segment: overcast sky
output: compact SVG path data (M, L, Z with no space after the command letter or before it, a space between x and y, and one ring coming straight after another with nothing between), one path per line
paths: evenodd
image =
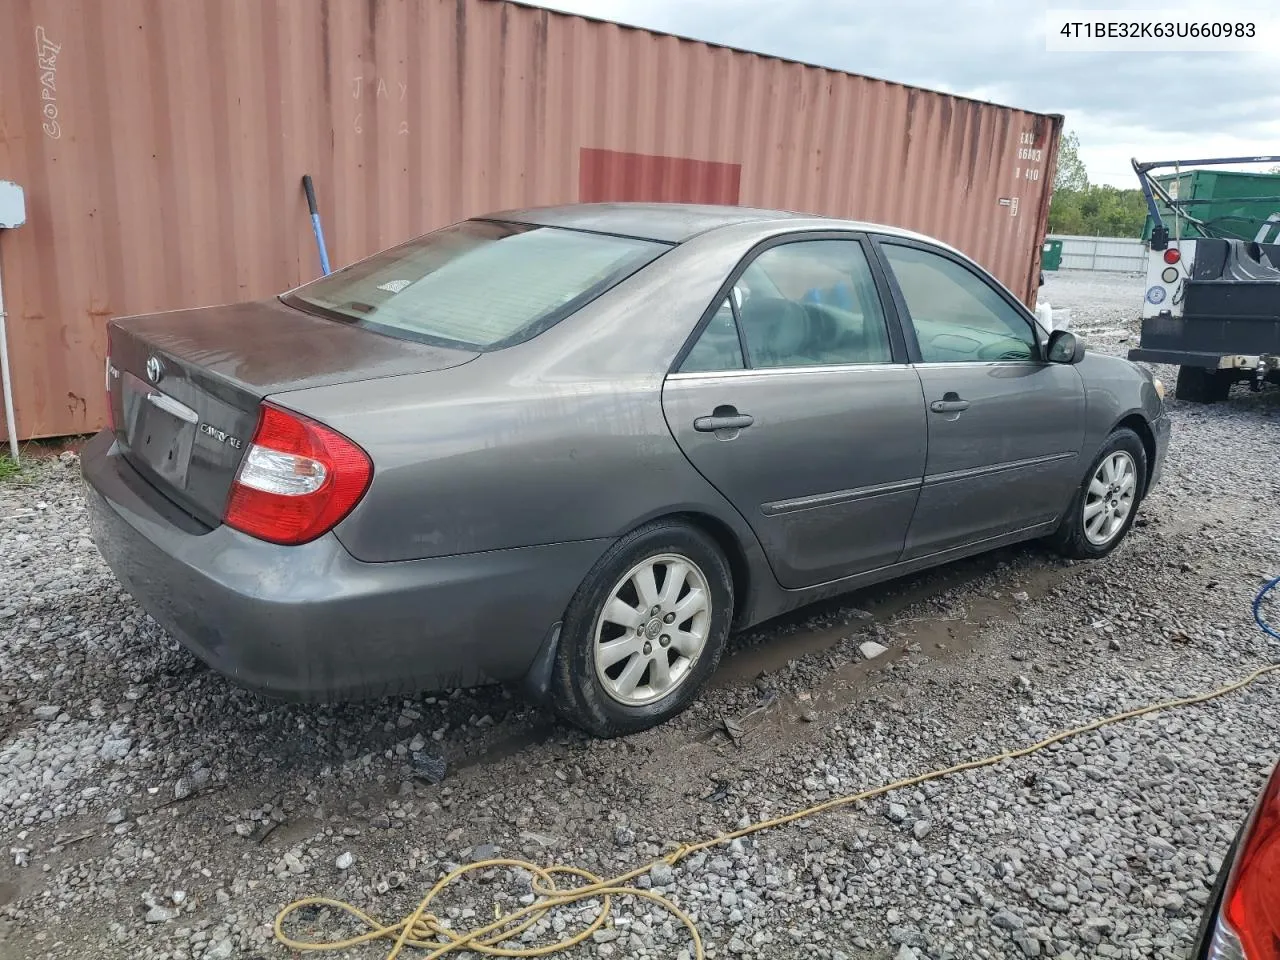
M1133 155L1144 160L1280 154L1280 59L1260 53L1118 53L1102 54L1045 52L1045 3L1032 0L777 0L535 0L541 5L1038 111L1065 114L1067 130L1079 133L1082 156L1092 181L1126 187L1138 185L1128 162ZM1165 4L1099 0L1088 6L1111 9L1163 9ZM1275 10L1274 0L1235 0L1230 12ZM1188 1L1180 8L1216 12L1226 5ZM1086 6L1070 0L1053 0L1053 9Z

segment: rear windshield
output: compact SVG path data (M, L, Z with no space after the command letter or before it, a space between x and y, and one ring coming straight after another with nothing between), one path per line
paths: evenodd
M529 339L575 311L660 255L669 246L653 241L524 224L474 220L448 227L372 256L293 291L287 299L304 308L311 306L332 317L396 337L484 350L498 348Z

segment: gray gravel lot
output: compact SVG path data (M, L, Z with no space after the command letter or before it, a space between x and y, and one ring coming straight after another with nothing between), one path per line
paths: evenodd
M449 865L496 855L571 864L611 876L686 842L835 796L1016 746L1127 708L1216 686L1280 656L1251 623L1248 604L1265 577L1280 573L1280 391L1236 394L1211 408L1170 404L1175 429L1166 474L1123 548L1102 563L1070 564L1034 545L1006 550L812 608L739 637L703 702L666 727L620 741L594 742L495 688L339 707L272 704L232 686L173 644L116 584L86 537L76 465L53 459L0 490L0 958L173 960L290 955L271 941L270 922L283 904L307 894L344 898L386 921L400 918ZM900 792L698 855L645 878L696 916L711 958L1185 957L1223 852L1280 750L1280 678L1223 699L1105 729L1033 756ZM1051 275L1044 292L1101 351L1122 352L1134 334L1142 281L1130 276ZM680 927L644 902L621 903L612 922L572 956L685 958ZM528 898L528 875L497 869L444 898L436 912L459 929ZM444 757L450 772L438 786L414 776L416 754ZM333 935L354 929L313 911L294 932ZM527 935L539 943L580 921L570 909ZM868 662L858 648L870 640L889 650ZM722 718L737 720L745 734L734 742ZM370 946L342 956L385 956Z

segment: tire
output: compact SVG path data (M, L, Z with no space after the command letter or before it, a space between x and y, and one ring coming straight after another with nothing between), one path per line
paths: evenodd
M637 529L617 541L588 574L570 602L563 622L552 681L552 703L562 717L597 737L607 738L642 731L665 721L686 709L696 698L718 665L732 623L733 583L727 559L712 538L694 526L674 520L660 520ZM614 642L613 657L597 655L597 647ZM646 603L640 589L656 592L656 603ZM616 599L635 613L634 617L612 601ZM682 574L678 589L670 578ZM645 569L652 573L653 583L645 581ZM667 671L657 671L663 659Z
M1175 396L1177 400L1194 403L1212 403L1226 400L1234 379L1229 372L1189 366L1180 366L1175 391Z
M1098 559L1111 553L1124 539L1132 525L1145 488L1148 471L1146 451L1138 435L1129 428L1118 428L1110 434L1087 471L1058 529L1050 539L1052 545L1060 554L1073 559ZM1102 497L1094 484L1095 478L1117 497ZM1113 469L1114 481L1108 484L1102 466L1109 463ZM1127 461L1131 474L1123 479L1116 468ZM1116 506L1109 506L1108 502L1123 507L1127 504L1122 516L1118 516ZM1100 511L1104 516L1100 526L1097 517ZM1101 500L1103 505L1099 510L1095 509L1095 504ZM1111 526L1113 518L1119 521Z

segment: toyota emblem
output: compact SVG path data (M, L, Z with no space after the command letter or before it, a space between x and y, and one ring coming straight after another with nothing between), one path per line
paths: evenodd
M163 378L163 370L160 362L158 358L154 356L150 356L146 363L146 373L149 380L153 383L157 383Z

